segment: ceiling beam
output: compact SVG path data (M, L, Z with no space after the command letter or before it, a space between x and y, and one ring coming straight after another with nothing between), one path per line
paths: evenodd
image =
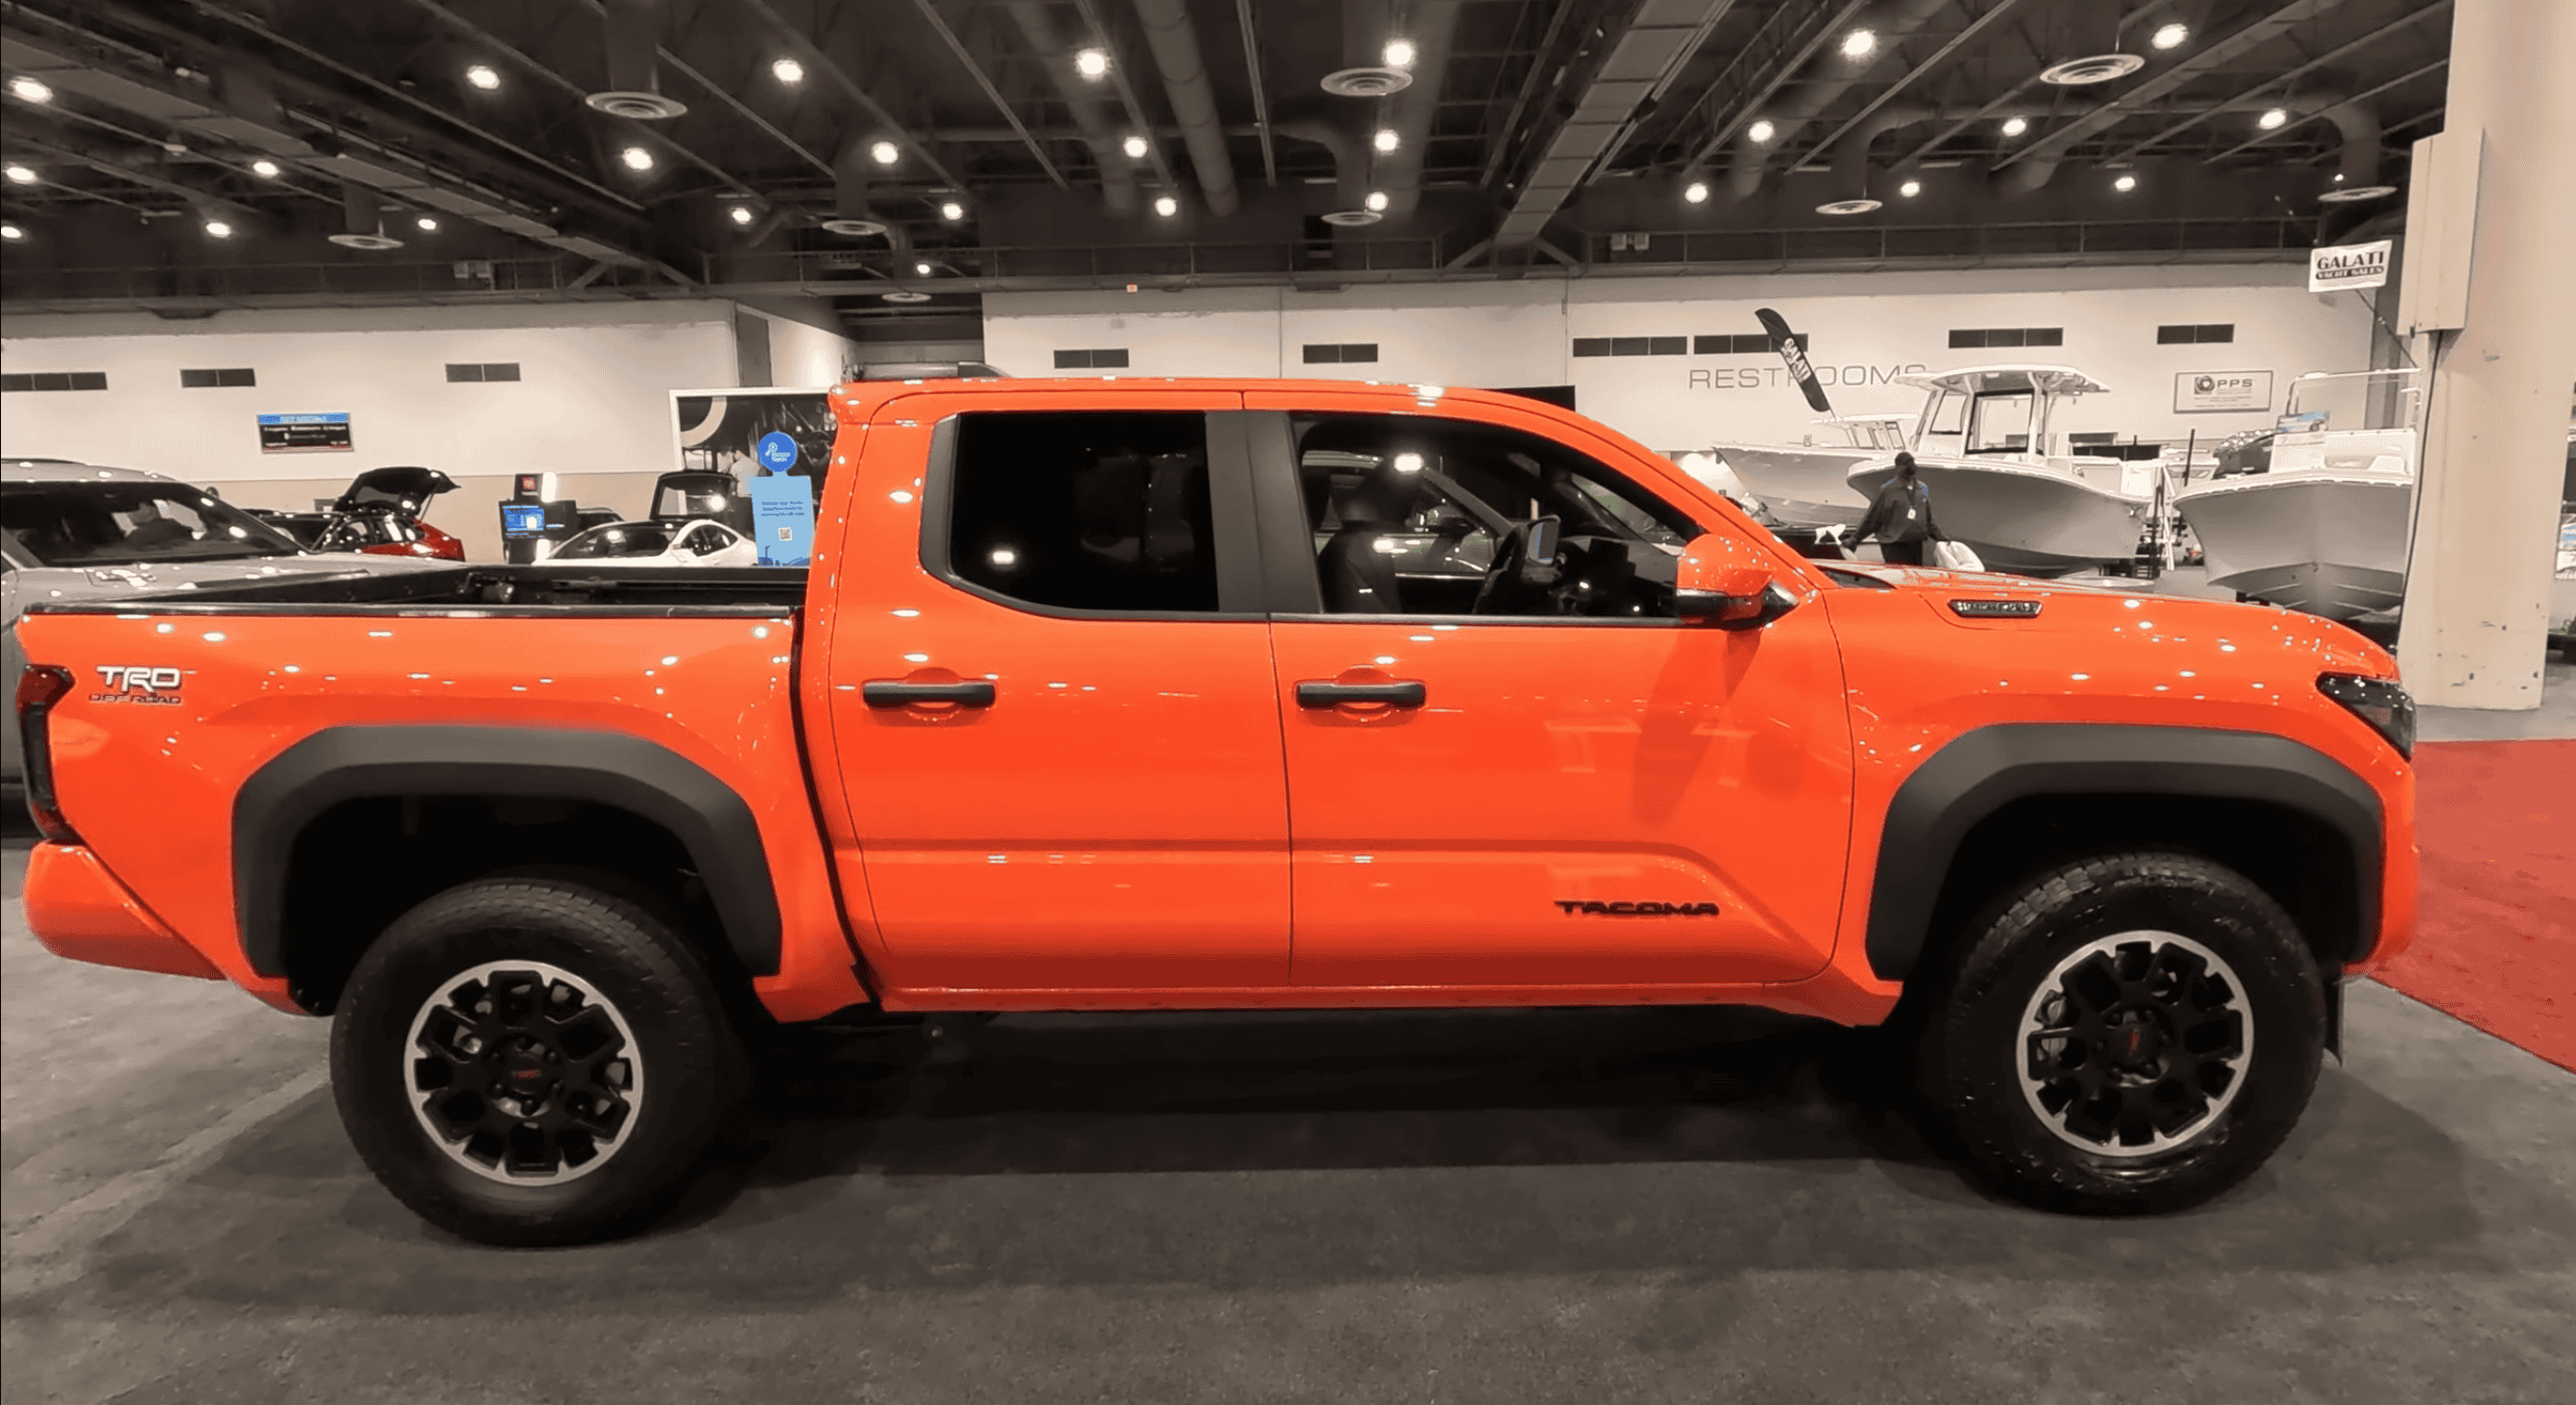
M1573 0L1563 0L1552 6L1552 16L1538 48L1531 55L1531 65L1503 122L1493 133L1479 184L1488 188L1492 185L1509 150L1511 137L1535 92L1545 68L1545 57L1554 47L1564 25L1577 7Z
M1707 139L1685 164L1688 168L1702 166L1799 71L1867 4L1869 0L1847 0L1831 13L1796 50L1770 69L1764 77L1722 117L1713 120ZM1718 78L1701 102L1716 100L1738 68L1755 59L1750 46ZM1794 6L1785 5L1774 15L1781 22L1800 11ZM1822 8L1805 11L1811 18L1829 14Z
M2285 87L2312 72L2336 62L2398 32L2448 9L2453 0L2433 0L2422 8L2219 102L2134 144L2109 159L2129 160L2143 151L2273 89Z
M2261 132L2249 140L2205 158L2204 164L2214 164L2254 146L2270 141L2289 132L2308 121L2324 117L2339 108L2369 99L2381 93L2447 68L2450 59L2444 57L2346 99L2285 123L2280 128Z
M1153 125L1138 93L1128 77L1128 66L1116 47L1110 30L1096 0L1073 0L1094 43L1109 55L1108 76L1119 95L1128 115L1131 132L1150 135ZM1148 135L1148 155L1166 193L1178 195L1179 185L1163 144Z
M1253 0L1236 0L1237 19L1242 39L1249 84L1267 184L1275 187L1278 182L1272 131L1258 45Z
M989 101L1001 114L1058 189L1070 189L1069 184L954 31L938 13L932 0L914 0L916 9L951 51Z
M2168 95L2193 80L2286 34L2291 28L2337 9L2347 0L2291 0L2288 4L2256 17L2180 59L2170 67L2071 122L2022 147L1998 161L1992 169L1998 173L2025 159L2058 160L2081 141L2115 127L2137 107Z
M830 163L760 115L726 87L714 81L682 59L669 48L656 46L660 59L758 129L778 142L824 174L829 175L832 169ZM605 7L600 0L585 0L597 14L605 15Z
M1997 0L1993 7L1975 19L1926 59L1886 88L1842 124L1788 164L1793 171L1821 153L1830 152L1836 143L1914 83L1936 70L1960 49L1980 36L1991 26L2007 16L2027 0Z
M803 31L792 25L766 0L734 0L757 15L786 41L808 70L822 75L885 130L887 138L910 150L949 187L963 191L964 183L941 163L929 146L873 97Z

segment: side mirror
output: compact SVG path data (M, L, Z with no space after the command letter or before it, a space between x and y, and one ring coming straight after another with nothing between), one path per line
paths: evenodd
M1756 566L1718 566L1686 554L1677 567L1677 613L1682 620L1703 622L1727 630L1756 630L1794 608L1798 600L1775 583L1769 570Z

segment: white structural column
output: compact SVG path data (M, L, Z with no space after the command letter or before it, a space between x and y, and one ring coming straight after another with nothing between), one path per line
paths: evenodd
M2436 333L2421 488L2399 654L2408 689L2424 704L2495 709L2537 708L2571 395L2576 389L2576 124L2576 0L2460 0L2455 9L2445 131L2484 133L2484 154L2469 248L2465 318L2458 331ZM2409 268L2409 282L2436 270Z

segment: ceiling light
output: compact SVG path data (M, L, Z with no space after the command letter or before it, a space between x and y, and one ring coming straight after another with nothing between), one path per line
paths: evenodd
M2186 24L2175 22L2163 25L2153 33L2151 41L2154 47L2160 50L2169 50L2179 46L2189 38L2190 30Z
M1372 191L1365 197L1364 204L1367 209L1374 212L1384 212L1388 207L1390 202L1387 194L1383 191Z
M2258 120L2258 126L2265 130L2272 130L2283 126L2288 120L2288 113L2284 109L2276 107L2265 111Z
M728 212L730 219L736 224L742 226L749 226L754 221L754 212L750 207L743 205L734 205Z
M1776 126L1769 119L1758 119L1747 130L1746 135L1755 143L1768 143L1776 133Z
M1164 195L1156 198L1154 205L1155 210L1158 215L1166 218L1175 216L1178 212L1179 204L1176 198L1170 195Z
M1123 150L1130 159L1142 159L1148 154L1149 144L1142 135L1130 135L1123 141Z
M232 225L220 219L214 219L204 222L203 229L207 235L218 240L230 238L234 231Z
M0 223L0 239L13 241L22 240L25 236L24 230L19 226L13 223Z
M11 80L8 85L10 93L24 101L37 104L50 102L55 94L48 85L34 78L22 76Z
M1922 186L1919 180L1910 179L1903 182L1899 188L1900 195L1907 198L1917 197L1921 192Z
M39 178L34 170L24 165L12 164L5 168L5 177L12 182L22 184L32 184Z
M2113 186L2115 190L2124 193L2134 190L2138 183L2137 178L2133 175L2123 174L2114 181Z
M424 215L417 218L415 222L417 227L424 232L436 232L439 228L438 220L428 215Z
M1683 197L1686 202L1696 204L1703 203L1709 198L1709 189L1706 181L1692 181L1684 188Z
M496 90L500 85L500 77L496 70L485 64L475 64L468 67L464 73L465 80L474 88L486 91Z
M1373 140L1373 144L1376 150L1382 153L1392 153L1399 149L1400 141L1398 133L1389 127L1376 130Z
M939 209L942 218L953 222L963 218L965 211L961 203L952 200L942 203Z
M934 267L928 262L916 262L915 268L917 276L931 276Z
M770 67L771 74L778 82L790 86L800 85L805 75L803 66L800 61L792 57L782 57L773 61Z
M877 140L870 148L871 157L880 165L893 165L899 160L900 151L896 144L888 140Z
M1852 31L1842 42L1841 51L1847 57L1855 59L1865 57L1875 52L1878 40L1874 30L1863 28Z
M2027 132L2029 124L2024 117L2015 116L2005 120L2001 126L2002 134L2007 137L2017 137Z
M1087 48L1076 53L1074 62L1077 71L1084 79L1097 80L1105 76L1109 66L1107 53L1099 48Z
M652 169L655 163L653 155L647 150L639 146L627 146L621 153L621 160L629 169L640 172Z
M260 177L272 179L277 178L281 173L281 169L277 163L264 158L254 161L251 165L251 170Z
M1401 69L1408 68L1415 62L1417 55L1415 45L1407 39L1395 38L1388 41L1384 47L1382 57L1386 66Z

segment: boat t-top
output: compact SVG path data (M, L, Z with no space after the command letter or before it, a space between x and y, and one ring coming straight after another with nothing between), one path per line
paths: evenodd
M2059 406L2081 395L2103 393L2109 388L2077 368L2045 365L1988 365L1896 378L1928 395L1915 427L1912 446L1920 478L1929 488L1935 520L1944 532L1969 546L1991 569L2036 575L2055 575L2134 557L2153 503L2157 469L2149 463L2073 455L2052 423ZM1848 470L1845 481L1866 503L1896 475L1892 451L1872 456Z

